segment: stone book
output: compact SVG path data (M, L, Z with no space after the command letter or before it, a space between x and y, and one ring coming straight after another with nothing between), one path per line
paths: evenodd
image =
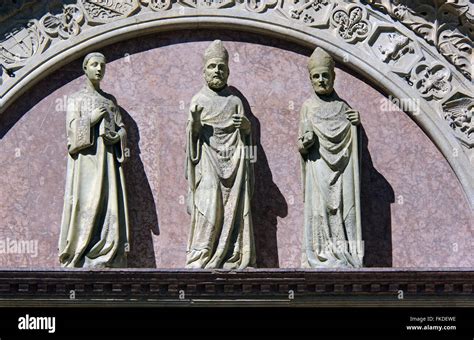
M91 127L90 117L82 117L73 121L73 127L74 135L71 142L72 142L70 149L70 153L74 153L86 148L92 146L93 142L91 138L90 125Z

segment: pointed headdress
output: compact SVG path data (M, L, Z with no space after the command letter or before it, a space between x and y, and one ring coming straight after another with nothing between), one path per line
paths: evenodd
M204 63L207 63L210 59L214 58L218 58L223 59L227 64L229 57L228 52L224 46L221 40L214 40L205 51L204 56Z
M308 64L308 70L310 71L314 68L320 68L325 67L330 69L334 69L335 64L334 60L331 55L327 53L323 48L317 47L312 54L309 59Z

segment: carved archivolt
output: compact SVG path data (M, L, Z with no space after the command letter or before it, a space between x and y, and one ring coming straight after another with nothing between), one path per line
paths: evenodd
M451 165L461 182L470 202L474 208L474 183L470 158L474 160L473 93L470 81L474 6L467 0L370 0L347 1L325 0L120 0L14 1L2 0L1 5L0 24L0 113L20 95L41 78L88 50L106 45L112 37L117 41L140 31L147 32L177 28L194 28L216 26L255 31L291 39L306 45L319 45L332 53L338 61L343 61L383 88L388 94L401 99L412 98L420 103L416 111L407 110L438 147Z
M393 1L387 0L369 0L368 2L374 6L386 12L393 18L401 22L422 37L429 43L435 46L442 55L449 61L458 68L462 74L471 80L471 56L473 44L474 30L474 7L471 0L397 0Z

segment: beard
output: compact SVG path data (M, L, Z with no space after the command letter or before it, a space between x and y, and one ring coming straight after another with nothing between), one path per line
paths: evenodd
M223 88L226 84L226 82L224 79L213 77L206 79L208 86L212 89L218 90Z
M320 88L316 88L315 91L317 94L324 95L328 95L332 93L333 89L331 88L326 88L318 87Z
M327 83L323 86L322 86L318 84L313 84L313 88L316 93L322 95L328 95L332 93L333 91L333 85L328 83Z

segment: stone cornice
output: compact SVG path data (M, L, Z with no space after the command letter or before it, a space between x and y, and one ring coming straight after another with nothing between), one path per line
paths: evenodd
M259 269L239 271L210 270L142 270L138 269L101 271L63 270L16 270L0 271L0 306L148 306L333 306L387 306L406 307L410 306L453 307L474 307L474 271L463 269L439 269L367 268L360 270L337 270Z

